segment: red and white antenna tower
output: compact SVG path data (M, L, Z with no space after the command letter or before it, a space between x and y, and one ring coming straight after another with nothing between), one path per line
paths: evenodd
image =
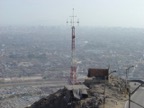
M77 80L76 70L77 68L77 64L75 56L75 23L78 23L79 25L79 21L75 22L75 18L76 16L74 14L74 7L73 9L73 13L71 17L70 15L71 19L71 22L70 20L72 32L72 36L71 49L71 66L70 79L70 84L76 84ZM67 22L68 24L68 21Z

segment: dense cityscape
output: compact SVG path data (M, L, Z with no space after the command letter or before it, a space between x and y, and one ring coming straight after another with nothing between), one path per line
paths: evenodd
M4 85L19 81L19 82L32 81L38 80L42 83L53 81L56 79L61 82L67 83L70 72L71 58L71 29L68 27L54 27L40 26L25 27L6 26L8 27L1 26L0 29L0 83L1 81L0 90L0 108L9 108L11 105L11 108L22 108L27 106L40 98L56 91L60 87L46 87L44 83L44 86L27 86L24 84L16 87L11 85L5 86ZM78 79L86 78L88 68L110 68L110 70L117 70L117 74L116 72L115 75L120 75L121 77L125 77L125 69L129 66L133 65L135 67L130 70L129 74L129 78L134 79L138 78L140 79L144 77L144 74L142 74L144 67L143 68L144 60L144 51L143 47L144 45L144 41L143 37L144 33L143 29L133 28L108 28L86 27L76 27L76 47L77 69L77 73Z

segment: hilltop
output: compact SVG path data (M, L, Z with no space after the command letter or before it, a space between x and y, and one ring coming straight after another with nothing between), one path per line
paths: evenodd
M26 108L102 108L104 104L105 108L123 108L124 105L126 100L127 100L127 96L125 90L125 80L122 79L117 77L112 77L111 80L111 82L100 83L96 84L92 83L90 84L86 84L89 88L88 90L87 88L87 93L84 94L86 95L81 95L80 99L74 95L70 94L67 93L70 93L66 91L68 91L65 87L50 95L41 99L33 104L29 107ZM95 79L90 80L93 82Z

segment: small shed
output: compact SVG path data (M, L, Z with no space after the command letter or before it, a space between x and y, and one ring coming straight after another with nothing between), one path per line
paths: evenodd
M99 80L105 80L105 77L107 81L108 79L108 77L109 69L101 69L89 68L88 71L88 75L86 76L90 77L94 77Z

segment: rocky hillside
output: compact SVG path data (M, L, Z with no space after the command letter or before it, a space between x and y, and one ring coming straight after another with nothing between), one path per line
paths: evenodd
M124 104L127 99L127 96L125 90L125 82L123 79L116 77L111 77L111 79L110 83L108 82L103 83L91 84L90 83L89 88L87 91L87 96L81 96L81 98L79 99L74 97L72 93L66 91L68 91L68 90L64 88L57 91L57 92L46 97L41 99L33 104L29 107L26 108L103 108L101 107L105 106L105 108L123 108ZM70 93L69 95L67 94Z

